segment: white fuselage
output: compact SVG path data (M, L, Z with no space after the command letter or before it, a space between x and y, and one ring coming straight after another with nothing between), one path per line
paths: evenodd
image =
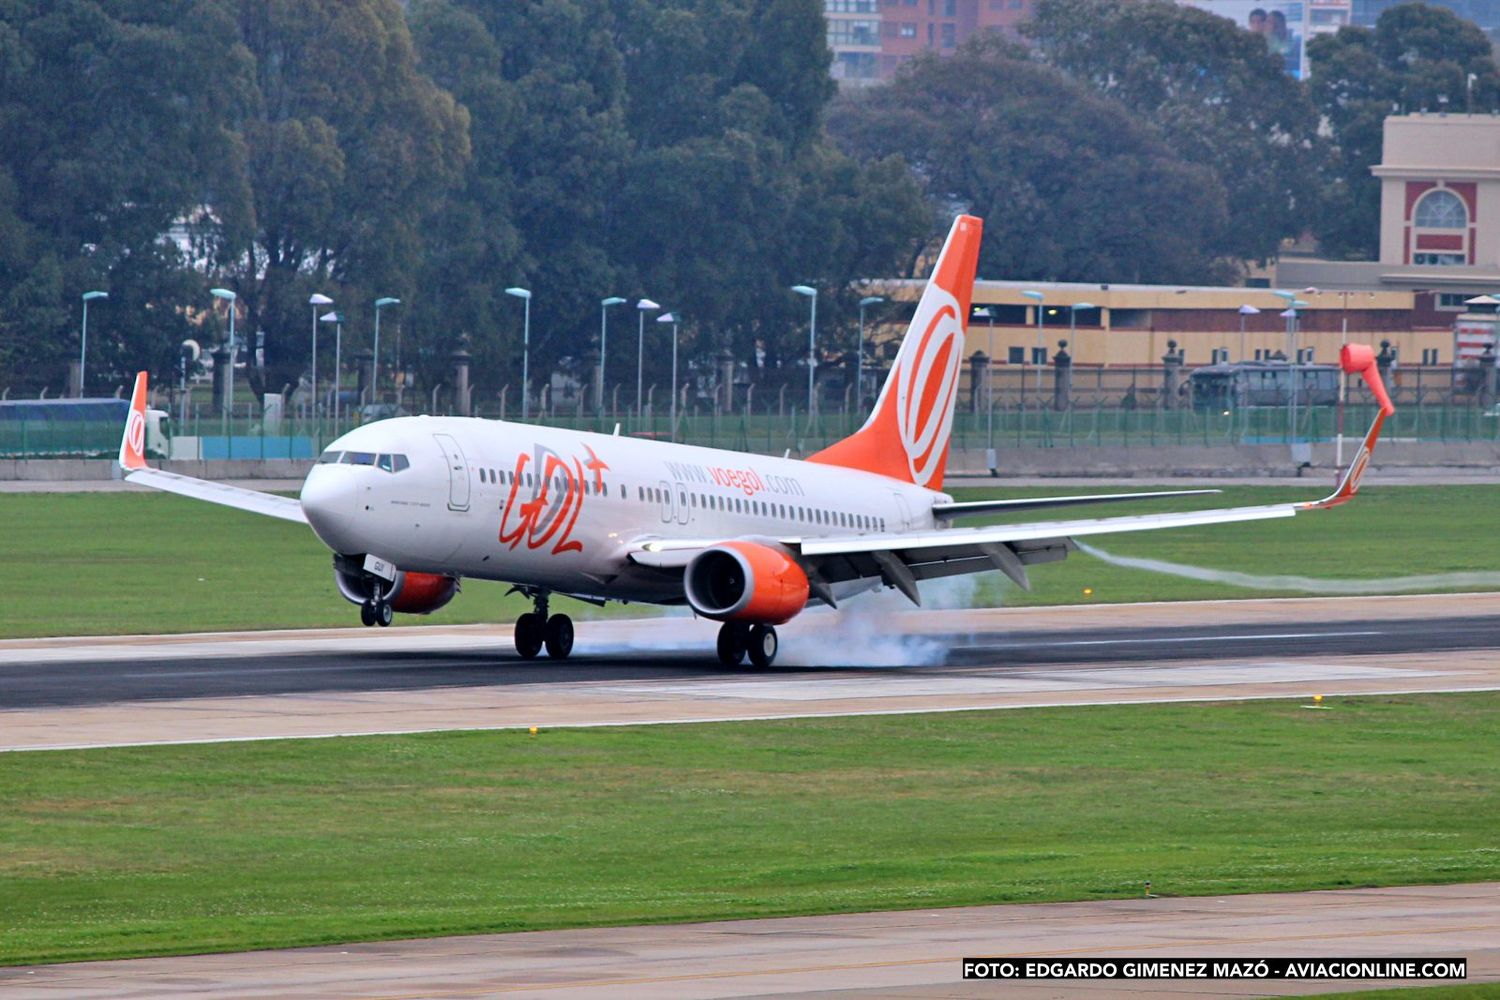
M706 544L748 536L788 540L828 535L875 534L936 527L932 504L952 500L947 495L875 474L816 463L640 439L473 418L411 417L381 421L354 430L333 442L304 484L301 500L308 521L327 546L344 556L374 555L404 570L494 580L607 599L674 602L682 598L681 577L629 563L626 553L651 540L694 539Z

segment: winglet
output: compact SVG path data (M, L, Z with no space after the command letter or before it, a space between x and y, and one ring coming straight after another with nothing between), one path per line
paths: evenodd
M145 453L147 384L148 380L147 372L141 371L137 375L128 415L121 441L118 462L125 473L146 468Z
M1360 480L1366 469L1385 419L1394 413L1395 409L1380 375L1373 348L1364 344L1347 344L1341 349L1340 362L1343 372L1360 374L1379 405L1379 410L1356 455L1345 472L1336 490L1325 499L1304 504L1304 509L1326 509L1348 502L1358 491Z

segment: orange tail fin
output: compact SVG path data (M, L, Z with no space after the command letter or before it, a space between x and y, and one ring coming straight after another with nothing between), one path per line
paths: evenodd
M138 373L122 438L118 459L121 468L127 472L147 468L145 457L147 382L147 373L143 371Z
M983 227L982 219L971 216L957 216L870 417L856 433L809 457L809 461L868 471L933 489L941 489L956 403L964 343L964 329L969 313Z

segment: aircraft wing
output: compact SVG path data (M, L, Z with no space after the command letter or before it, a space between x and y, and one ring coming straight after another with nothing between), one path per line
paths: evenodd
M1084 536L1286 518L1308 511L1332 508L1353 499L1385 420L1394 410L1374 364L1373 352L1367 345L1347 345L1341 359L1345 371L1361 373L1381 406L1360 448L1333 494L1316 501L1195 511L964 528L943 528L913 532L746 539L779 545L795 556L807 573L814 594L832 605L832 584L878 577L919 604L918 580L998 569L1029 590L1026 565L1062 560L1075 547L1071 539ZM644 541L628 556L633 562L666 570L683 569L697 552L726 540L657 539Z
M298 523L307 523L300 504L296 499L194 478L151 468L144 459L145 411L147 387L147 372L138 373L119 454L119 462L125 481L234 508Z
M1008 511L1038 509L1063 506L1088 505L1154 499L1217 494L1223 491L1216 489L1194 489L1117 494L1097 494L986 500L933 504L932 513L941 520L982 515Z

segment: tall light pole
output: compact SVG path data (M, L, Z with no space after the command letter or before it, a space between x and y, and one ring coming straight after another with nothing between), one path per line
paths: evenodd
M626 303L626 299L614 296L601 299L601 335L599 355L599 361L596 378L596 410L601 418L604 410L603 404L605 388L605 376L607 345L607 323L608 309L612 306Z
M862 413L863 383L862 377L863 365L864 333L865 311L867 307L885 302L884 296L869 296L861 299L859 303L859 334L856 367L856 407Z
M636 403L637 401L637 421L641 421L643 414L643 383L642 379L643 369L644 325L645 312L658 310L662 308L655 302L646 298L642 298L637 302L638 316L638 362Z
M86 367L87 336L89 303L94 300L108 298L108 292L95 290L82 293L82 316L80 362L78 393L78 398L83 398Z
M532 293L528 289L520 287L511 287L504 290L506 294L523 299L524 305L523 336L523 375L522 398L522 418L523 422L528 419L529 411L529 307Z
M1070 313L1070 343L1074 343L1075 351L1077 350L1076 339L1076 313L1080 310L1091 310L1097 307L1092 303L1086 301L1071 304L1068 308Z
M815 408L816 332L816 318L818 291L809 285L794 285L791 290L810 299L809 346L808 357L808 418L811 422Z
M340 408L340 395L341 387L340 383L341 365L341 337L343 318L341 312L331 311L321 316L321 321L334 324L336 335L335 370L333 382L333 428L337 436Z
M373 345L372 376L372 402L379 402L379 389L378 385L379 369L380 321L382 308L400 304L400 298L383 297L375 300L374 304L375 312L375 321Z
M227 302L229 311L229 346L228 369L226 377L226 388L224 400L224 416L225 436L228 437L228 420L232 413L233 391L233 378L237 348L235 336L235 319L237 295L234 291L222 288L214 288L210 290L213 296Z
M320 293L315 293L310 296L308 301L312 309L311 386L312 407L320 446L321 442L321 420L318 408L317 347L317 339L320 307L332 305L334 301L329 297Z
M1041 385L1041 368L1037 358L1045 356L1044 336L1045 314L1043 305L1045 297L1043 292L1034 290L1026 290L1021 293L1024 297L1032 299L1037 303L1035 308L1038 328L1038 335L1037 340L1038 352L1033 355L1033 363L1036 367L1036 387L1040 399Z
M670 323L672 327L671 387L670 424L669 430L670 440L675 441L677 426L677 395L678 363L678 320L673 312L667 312L656 318L658 323Z
M1248 360L1246 353L1246 317L1259 314L1261 310L1250 304L1243 304L1239 307L1240 325L1240 340L1239 361L1242 363Z
M993 441L993 369L995 364L994 355L994 308L987 306L973 310L972 318L984 317L988 320L989 332L989 361L986 372L986 389L985 394L987 414L987 466L994 476L998 473Z

